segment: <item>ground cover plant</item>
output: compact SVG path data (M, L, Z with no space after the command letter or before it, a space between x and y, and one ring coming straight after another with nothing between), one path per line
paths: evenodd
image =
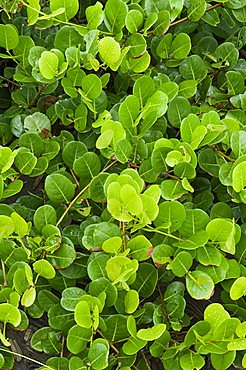
M1 327L0 368L9 369L15 367L11 335L15 331L19 337L28 331L30 321L42 323L31 339L33 366L40 369L81 370L91 369L144 370L156 369L175 370L246 368L246 305L244 299L246 292L246 101L245 84L246 0L211 1L199 0L62 0L41 1L37 0L1 0L0 49L0 252L1 265L0 316ZM39 361L39 353L47 354L47 361Z

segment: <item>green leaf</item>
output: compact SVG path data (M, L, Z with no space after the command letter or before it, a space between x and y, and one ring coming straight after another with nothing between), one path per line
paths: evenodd
M127 328L127 317L119 314L113 314L108 317L105 321L106 326L105 327L102 331L103 334L105 338L111 341L118 341L122 339L125 339L129 337L129 334Z
M45 51L41 54L41 58L39 60L39 65L40 71L43 77L44 77L47 79L53 79L57 73L58 70L59 60L57 56L54 52L46 51Z
M163 265L166 263L171 262L171 258L170 258L174 253L174 249L170 246L166 244L161 244L154 247L151 257L153 260L155 264L158 268L158 265Z
M88 74L90 75L86 75L82 80L82 86L83 90L88 98L91 99L95 99L99 97L102 91L102 84L101 80L97 75L93 74Z
M113 37L107 36L99 40L98 47L100 58L104 63L110 67L114 65L114 63L118 61L120 58L121 52L120 45Z
M220 65L224 65L224 66L232 68L235 67L236 64L239 56L239 53L233 43L229 42L224 42L217 47L214 54L217 59L218 60L219 60Z
M121 0L108 0L106 4L104 12L105 16L105 17L104 21L107 28L107 29L115 35L121 32L121 31L125 24L125 20L127 13L127 5Z
M127 13L125 21L126 27L129 32L133 34L134 33L138 32L139 29L143 23L144 18L142 13L140 11L136 9L132 9Z
M21 304L26 307L28 307L32 306L35 300L36 296L36 291L35 287L29 287L24 293L21 300Z
M130 356L135 354L139 352L142 348L146 346L147 342L147 340L143 340L137 337L131 337L126 341L128 342L124 343L123 348L122 346L124 353L128 356Z
M46 260L42 259L43 260L39 260L35 262L34 261L33 267L34 271L39 275L42 276L47 279L53 279L55 276L55 271L52 265Z
M13 221L12 218L9 217L4 215L0 215L0 239L7 238L15 231L15 226Z
M143 340L152 341L159 338L165 331L166 329L166 325L164 324L158 324L150 328L144 329L140 329L137 333L137 337Z
M184 80L186 81L182 81L179 85L179 90L178 94L188 99L195 95L195 94L197 90L197 82L194 80Z
M157 91L148 99L143 111L143 118L146 118L146 115L150 113L151 112L155 112L158 118L159 117L160 117L166 113L167 109L168 98L166 94L161 91Z
M232 184L233 188L236 192L240 192L245 189L246 183L246 161L245 161L235 165L237 166L233 169L232 176Z
M79 7L79 5L78 0L64 0L60 1L55 0L51 0L50 3L50 8L52 12L54 12L60 8L65 8L65 12L62 14L56 17L56 18L66 22L68 21L75 16L78 11Z
M246 338L242 339L236 339L234 340L230 343L229 343L227 347L229 351L233 351L237 350L242 351L240 350L245 351L246 349Z
M25 175L30 175L34 169L37 163L37 158L31 153L29 149L24 148L20 148L15 158L15 160L14 162L16 166L21 173Z
M75 194L75 186L68 178L61 174L57 173L53 173L53 174L47 176L46 180L45 181L45 190L50 200L56 203L69 203L74 196Z
M177 180L164 180L161 184L161 189L162 197L167 200L172 200L172 201L177 199L184 194L186 194L188 193L183 187L181 182Z
M73 325L69 330L67 338L67 346L69 351L74 354L77 354L81 352L86 349L88 341L90 340L92 333L92 329L90 328L85 328L78 325Z
M109 307L115 304L117 299L118 293L116 287L107 279L103 277L93 280L89 285L89 293L97 297L101 292L105 292L106 293L105 306Z
M88 180L88 182L94 177L99 174L101 167L101 163L99 157L93 152L87 152L82 156L78 158L75 160L73 165L73 169L76 175L81 178Z
M197 254L196 259L202 264L206 266L211 265L219 266L220 264L222 255L216 247L208 246L203 246L197 249Z
M9 148L7 147L3 147L1 148L0 149L0 163L1 173L2 173L8 170L12 165L14 163L14 159L17 153L18 152L11 152L13 151Z
M15 229L15 233L18 234L19 237L22 238L26 235L27 235L29 231L29 227L27 223L18 213L14 212L11 215L11 217L14 223Z
M49 131L51 130L51 126L50 121L47 116L42 113L38 112L35 112L35 113L26 117L24 121L24 126L25 130L33 132L41 132L43 128Z
M107 368L108 364L108 347L103 343L99 342L99 340L95 340L89 350L88 357L89 362L90 360L90 364L92 368L92 369L99 370Z
M190 253L183 251L182 250L179 254L178 253L172 262L171 262L170 266L172 271L176 276L181 277L188 273L189 270L192 265L193 261L193 260Z
M86 9L86 16L88 25L88 29L92 30L97 29L100 24L102 23L104 15L104 13L102 9L103 7L101 3L100 2L96 2L96 4L88 7Z
M181 75L184 79L188 80L192 80L192 79L196 80L200 80L204 79L207 74L207 70L204 62L199 55L193 55L188 57L180 64L179 69Z
M194 351L189 351L189 352L185 354L180 357L180 364L182 368L182 369L187 370L196 369L200 369L205 365L205 361L203 357L199 354L192 352Z
M148 263L141 263L137 271L137 276L135 281L132 285L131 283L131 288L137 291L138 291L140 297L144 297L145 298L150 297L153 293L155 289L157 282L158 276L157 271L154 266Z
M129 159L132 153L132 147L130 143L127 139L122 139L117 142L115 155L117 159L120 163L126 163Z
M209 148L208 148L201 151L198 156L198 161L201 168L205 171L212 175L212 176L219 177L219 174L220 168L225 162L225 160L211 149Z
M92 317L90 309L90 307L87 301L80 301L82 302L78 302L75 308L74 317L77 324L81 327L86 328L88 329L92 327Z
M169 55L171 47L172 41L172 36L169 32L168 34L164 36L158 45L156 51L157 55L163 59L167 59Z
M222 354L218 354L212 353L211 356L211 362L214 368L216 369L223 368L227 368L231 366L235 358L236 354L234 351L233 351Z
M42 328L37 330L34 334L31 339L31 345L33 349L40 352L44 351L45 353L56 354L60 352L61 348L61 344L58 339L58 335L56 331L53 329L49 327L44 327Z
M162 203L161 203L159 207L159 212L157 217L154 222L155 226L166 229L170 232L176 231L180 228L186 217L186 211L183 205L180 203L176 201L166 201Z
M191 49L191 41L189 35L188 35L185 33L179 33L175 38L172 43L170 51L175 59L184 59L189 53Z
M61 306L68 311L74 311L77 304L78 303L79 303L81 297L87 293L82 289L77 287L69 287L65 289L64 289L62 293L62 297L60 303L61 301Z
M208 299L212 296L214 289L214 285L213 281L210 276L203 272L196 270L198 271L189 272L186 277L186 284L187 290L191 297L198 300L203 299Z
M233 300L237 300L243 296L246 295L246 277L242 276L238 278L233 282L233 283L230 289L230 298Z
M206 8L206 1L204 0L194 0L189 4L188 11L188 17L192 22L196 22L204 15Z
M168 109L168 118L173 127L180 127L182 121L191 111L190 105L189 101L185 98L181 96L176 96L170 103Z
M153 79L149 76L142 76L136 80L133 87L133 95L137 97L138 101L140 102L140 106L143 107L146 103L148 99L149 98L154 94L155 90L155 85Z
M38 231L41 231L45 225L52 224L50 225L55 225L57 220L57 217L55 209L51 206L47 204L42 206L41 206L35 211L33 221L34 221L34 225Z
M235 234L236 230L233 222L225 219L217 218L208 223L206 230L210 239L214 242L219 242L220 248L224 251L234 255L235 252Z
M65 164L70 168L72 168L75 161L77 159L81 157L87 152L87 148L85 144L79 141L69 141L65 146L62 152L62 157Z
M133 238L127 243L127 247L130 248L130 255L131 257L140 261L141 261L145 260L149 258L149 255L152 249L152 245L150 241L143 235L138 235Z
M19 42L19 38L18 33L16 27L10 24L0 24L0 47L2 47L6 49L8 51L12 49L16 48Z
M246 154L246 144L245 146L246 135L245 131L239 130L234 132L233 132L230 139L230 142L232 150L237 157L239 157L245 154Z
M14 326L16 327L20 324L21 320L21 316L20 312L17 308L12 305L8 303L1 303L0 306L0 321L4 323L9 323Z
M134 122L139 114L140 108L140 106L139 101L137 97L133 95L129 95L123 102L120 106L119 111L119 118L124 128L126 128L133 129L135 126L135 122Z
M47 254L47 260L55 267L59 269L64 269L71 265L74 260L75 260L76 256L75 250L72 244L69 239L69 245L64 242L60 245L58 249L57 249L51 254Z
M139 305L139 295L137 291L130 289L126 294L124 299L125 309L126 313L131 314L135 312Z

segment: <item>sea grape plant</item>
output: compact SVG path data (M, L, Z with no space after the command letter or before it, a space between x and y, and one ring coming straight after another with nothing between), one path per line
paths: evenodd
M26 331L31 318L46 324L33 334L31 344L34 351L47 353L49 359L39 369L86 370L144 370L155 369L176 370L246 368L246 305L243 298L246 294L246 99L245 86L246 0L207 1L203 0L53 0L46 2L35 0L2 0L0 32L0 252L1 266L0 315L1 327L0 368L13 369L14 362L8 333L12 330Z

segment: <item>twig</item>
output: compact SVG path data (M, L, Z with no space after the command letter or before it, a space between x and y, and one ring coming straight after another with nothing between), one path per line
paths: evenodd
M71 174L72 175L77 187L79 188L79 183L72 169L70 168L69 170Z
M68 206L58 221L56 225L57 226L59 226L62 221L71 208L82 195L88 189L90 185L90 183L86 185L77 195L69 204ZM106 172L106 171L117 163L119 162L116 160L114 161L104 168L101 172L102 173Z
M148 359L147 359L143 350L141 350L141 353L143 357L145 363L148 370L152 370L151 369Z
M1 347L0 349L0 353L2 351L8 353L24 358L28 360L44 367L48 369L53 370L53 368L45 364L33 359L19 353L14 352Z
M0 80L1 79L5 81L18 87L20 87L20 84L17 83L6 78L2 76L0 76Z
M28 107L30 108L34 107L34 106L41 95L43 91L46 87L46 84L42 85L40 89L31 102Z
M189 18L187 17L185 17L183 18L171 23L169 27L172 27L183 22L187 21ZM216 4L211 6L206 9L205 12L208 12L219 7L220 7L224 5L224 3L218 3Z
M5 261L1 260L1 264L3 275L3 287L7 287L7 281L5 267L4 262Z

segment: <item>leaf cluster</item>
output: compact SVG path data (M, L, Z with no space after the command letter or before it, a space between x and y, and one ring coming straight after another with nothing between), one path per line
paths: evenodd
M151 369L180 370L206 369L227 370L230 366L246 368L246 307L244 299L246 292L246 99L245 86L246 0L207 1L203 0L109 0L103 1L53 0L46 2L36 0L6 1L0 2L0 245L0 315L1 327L0 368L11 369L15 364L7 331L13 329L23 331L29 328L29 319L45 320L46 324L32 335L31 344L34 351L48 354L50 359L39 369L84 370L147 370ZM28 182L34 188L27 192Z

